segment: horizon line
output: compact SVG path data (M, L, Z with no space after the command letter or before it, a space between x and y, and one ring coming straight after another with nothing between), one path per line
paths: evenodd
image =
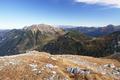
M2 27L2 28L0 28L0 30L23 29L25 27L33 26L33 25L41 25L41 24L44 24L44 25L50 25L54 27L60 27L60 28L65 27L65 28L74 28L74 27L89 27L90 28L90 27L96 27L96 28L99 28L99 27L105 27L109 25L113 25L113 26L120 26L120 25L118 25L117 24L115 25L115 24L107 24L107 25L103 25L103 26L88 26L88 25L69 25L69 24L65 24L64 26L63 24L57 25L56 24L46 24L47 23L29 24L29 25L25 25L26 26L20 27L20 26L18 26L19 28L16 28L17 26L10 26L10 27L14 27L14 28L5 28L5 27L8 27L8 26L2 26L0 25L0 27ZM4 27L4 28L3 28Z

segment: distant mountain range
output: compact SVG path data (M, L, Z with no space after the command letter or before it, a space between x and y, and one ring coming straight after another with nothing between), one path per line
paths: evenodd
M112 54L116 51L120 52L120 47L118 47L118 42L120 41L120 27L118 26L108 25L107 27L95 28L94 27L90 28L85 27L69 28L63 28L65 29L55 27L50 25L40 24L38 25L33 25L25 27L22 29L15 29L7 31L4 33L0 35L2 37L4 34L4 38L0 40L0 54L1 56L8 55L18 54L33 50L49 52L52 54L73 54L82 55L99 57L108 56ZM0 32L2 33L1 30ZM116 45L117 47L115 47Z
M116 31L120 31L120 24L119 26L115 26L110 24L111 25L108 25L104 27L86 27L80 26L82 27L77 27L71 26L73 27L69 26L71 27L67 26L60 26L63 28L67 31L70 30L76 30L81 32L87 35L96 37L101 36L103 36L111 33Z

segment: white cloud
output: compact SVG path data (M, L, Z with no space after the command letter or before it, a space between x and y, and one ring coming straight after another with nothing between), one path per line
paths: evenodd
M120 8L120 0L74 0L75 2L79 2L89 4L96 4L106 6L118 8Z

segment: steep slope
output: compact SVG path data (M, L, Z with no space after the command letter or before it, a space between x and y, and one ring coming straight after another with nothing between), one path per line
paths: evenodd
M23 54L11 56L0 57L0 79L3 80L120 80L120 64L118 61L110 59L101 59L90 57L81 56L65 55L51 55L47 53L41 52L31 51L31 52Z
M54 54L78 54L82 53L82 49L85 41L89 40L92 38L90 37L89 37L77 31L73 30L72 30L68 32L64 35L59 37L55 40L50 41L50 42L43 47L43 51L44 51Z
M117 32L112 33L108 35L101 37L93 38L95 37L89 37L83 34L78 31L74 30L70 31L68 31L68 33L64 35L59 37L55 40L50 41L49 43L44 46L43 51L44 51L54 54L71 54L84 55L88 56L101 57L108 56L112 54L114 54L114 52L117 48L118 51L120 48L120 47L115 48L115 46L117 43L118 42L117 39L118 38L120 34L119 31Z
M1 42L7 38L5 36L7 32L9 32L9 30L0 30L0 43L3 43Z
M112 47L113 45L112 49L114 49L114 54L113 54L109 56L106 57L108 58L115 59L119 61L120 61L120 31L116 32L114 32L114 33L107 36L107 37L111 37L111 43L113 43L113 44Z
M36 49L38 46L41 50L41 48L51 40L52 40L64 34L64 31L61 29L50 26L50 25L41 24L39 25L34 25L26 27L23 29L16 29L9 31L6 35L6 39L4 40L0 46L0 55L6 55L15 54L22 53L27 51Z
M114 32L108 35L103 37L105 40L106 38L106 42L108 40L109 43L110 41L111 50L113 50L115 52L120 52L120 31L115 31L117 32Z
M93 37L93 40L88 41L88 43L84 45L86 46L85 49L88 53L88 54L92 55L90 54L95 53L91 56L96 56L94 57L98 56L99 57L108 56L112 54L114 54L115 51L120 52L120 45L119 47L120 43L119 45L120 37L120 31L115 31L117 32L114 32L110 34L100 37L95 38L95 40Z

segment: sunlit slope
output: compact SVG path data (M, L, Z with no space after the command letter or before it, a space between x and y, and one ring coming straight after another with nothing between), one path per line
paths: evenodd
M43 52L40 52L33 51L23 54L11 56L0 57L0 79L3 80L120 80L120 64L118 61L110 59L101 59L97 58L80 56L66 55L51 55L47 53Z

